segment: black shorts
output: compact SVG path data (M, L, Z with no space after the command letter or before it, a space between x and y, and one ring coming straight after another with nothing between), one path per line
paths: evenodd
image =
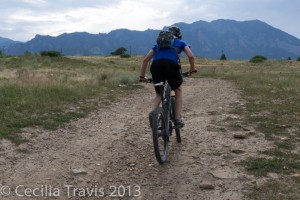
M179 64L170 60L162 59L164 60L158 60L152 63L150 70L150 71L152 75L153 82L154 84L162 82L164 82L167 80L172 90L177 90L175 89L179 88L183 81L181 74L181 68ZM158 88L155 88L157 94L159 92Z

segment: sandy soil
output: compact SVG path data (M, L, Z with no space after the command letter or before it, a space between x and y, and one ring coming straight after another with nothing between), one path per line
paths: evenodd
M113 104L108 107L100 108L86 117L69 123L54 131L49 131L38 128L28 128L21 134L29 140L17 147L5 139L0 142L0 194L0 198L13 200L18 199L146 199L153 200L164 199L181 200L185 199L206 200L237 200L246 199L244 195L250 186L256 183L256 179L252 176L247 174L242 166L237 163L246 157L256 154L260 150L270 146L261 133L248 137L247 133L253 131L251 127L244 127L242 132L232 131L228 126L228 119L238 122L241 117L228 112L237 104L243 105L239 92L231 83L223 80L205 79L186 79L184 83L184 109L183 118L187 125L182 130L182 144L177 143L174 135L171 139L170 153L168 162L163 165L158 164L154 156L151 132L147 118L154 92L151 84L145 84L145 88L136 90L130 95ZM244 139L234 138L236 134L246 135Z

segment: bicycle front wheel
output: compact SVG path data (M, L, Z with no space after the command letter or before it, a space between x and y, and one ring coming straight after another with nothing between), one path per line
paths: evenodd
M163 164L167 159L168 153L169 137L167 133L166 126L166 120L163 111L164 110L160 107L159 106L152 114L152 126L153 140L155 156L157 160L160 164Z

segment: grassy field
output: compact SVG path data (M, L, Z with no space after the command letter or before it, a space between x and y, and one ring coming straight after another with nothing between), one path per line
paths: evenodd
M66 122L76 118L84 116L100 106L105 106L130 90L140 86L137 84L142 57L140 56L128 58L112 57L74 57L52 58L33 56L23 57L0 57L0 138L6 138L18 144L24 140L18 134L24 127L40 126L47 129L54 129ZM292 61L266 61L254 64L247 61L226 61L197 59L198 72L195 77L207 77L230 80L235 82L242 92L242 96L246 102L245 106L237 105L232 112L241 115L243 119L242 123L246 126L253 126L257 132L264 133L267 139L274 143L274 148L260 153L260 157L255 157L246 158L241 164L251 173L259 177L266 176L269 172L281 174L284 178L285 182L274 181L253 189L249 195L251 199L283 199L278 195L278 191L283 194L286 199L299 199L300 189L300 152L299 146L300 140L300 62ZM188 61L182 58L183 67L188 70ZM234 121L232 127L238 128Z
M122 59L118 57L72 57L54 58L35 56L23 57L0 57L0 138L6 138L18 144L22 142L22 138L18 134L23 127L40 126L47 129L55 129L60 125L72 119L85 116L89 111L93 110L102 105L106 105L115 99L119 95L136 86L138 74L138 70L141 62L140 58Z

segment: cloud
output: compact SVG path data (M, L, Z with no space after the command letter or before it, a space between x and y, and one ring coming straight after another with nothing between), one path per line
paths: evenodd
M182 4L175 0L171 0L167 2L163 2L158 5L149 0L136 1L132 0L114 1L115 3L104 1L102 3L98 1L90 1L72 4L68 4L69 1L64 1L64 5L58 6L55 3L59 1L51 1L51 3L41 0L34 4L33 5L33 0L23 0L19 2L21 5L7 8L5 13L1 15L1 27L7 27L6 31L1 29L1 34L9 32L15 32L15 37L21 37L24 41L30 34L32 38L36 34L42 34L57 35L64 32L87 31L93 33L108 32L114 29L123 28L142 30L149 28L161 28L167 23L171 22L172 15L180 6ZM161 9L163 8L168 8L168 10Z

